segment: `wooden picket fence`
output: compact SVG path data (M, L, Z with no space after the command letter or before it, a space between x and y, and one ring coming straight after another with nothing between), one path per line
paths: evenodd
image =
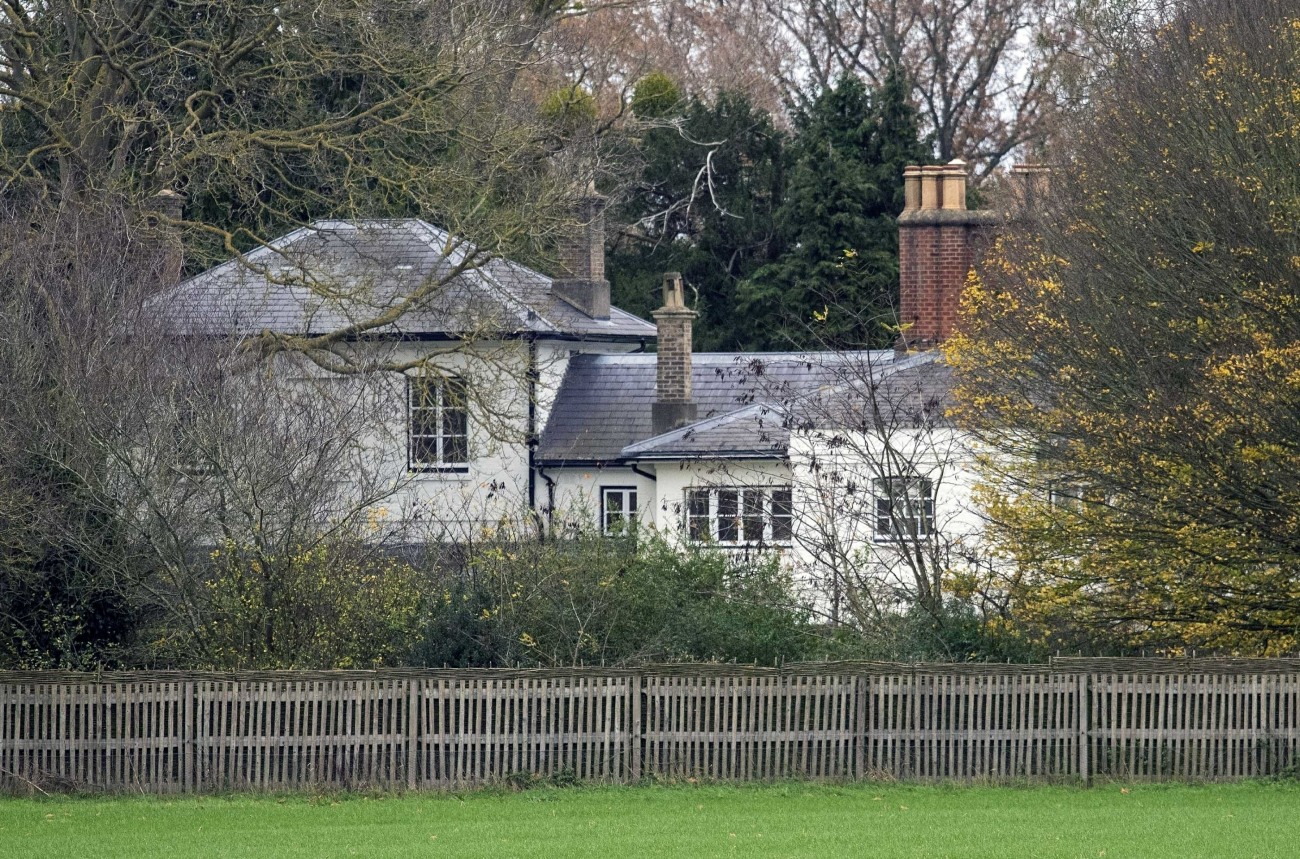
M89 789L166 792L323 787L457 788L507 780L559 779L624 783L662 777L730 780L876 778L929 781L1236 779L1294 773L1300 764L1300 660L1137 660L1061 659L1040 666L823 663L773 669L708 665L657 666L640 669L483 670L197 673L0 673L0 786L13 790Z

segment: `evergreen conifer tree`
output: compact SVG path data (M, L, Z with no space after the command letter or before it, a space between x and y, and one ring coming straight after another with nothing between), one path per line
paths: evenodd
M694 303L700 316L695 325L696 347L703 350L738 348L734 312L736 284L777 257L775 218L785 183L784 137L764 111L754 108L744 95L722 92L711 103L695 97L686 101L677 122L648 130L641 144L646 167L629 201L618 211L618 220L628 225L614 240L607 268L614 304L646 317L658 305L660 281L663 271L680 270L694 294ZM655 105L666 103L667 97L656 96Z
M892 338L893 311L897 303L897 230L895 217L903 208L902 167L930 161L929 146L920 138L915 112L908 102L906 81L895 72L877 92L871 93L858 77L847 76L818 96L807 110L796 115L796 137L790 149L792 165L784 198L775 218L782 256L754 273L737 291L737 340L747 349L821 348L857 348L886 345Z

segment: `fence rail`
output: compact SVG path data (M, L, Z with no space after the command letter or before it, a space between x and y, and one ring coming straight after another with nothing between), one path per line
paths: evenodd
M771 669L730 666L653 666L634 671L610 669L195 673L0 673L0 787L164 792L378 786L416 788L464 787L526 775L617 782L664 776L740 780L783 778L941 780L1231 779L1294 772L1300 764L1300 660L1060 660L1046 666L826 663Z

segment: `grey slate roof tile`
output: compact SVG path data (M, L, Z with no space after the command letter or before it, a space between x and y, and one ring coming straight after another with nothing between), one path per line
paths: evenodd
M760 450L783 456L790 426L836 422L850 427L879 420L909 423L942 415L947 396L948 374L935 352L897 358L892 351L866 352L760 353L698 353L693 356L692 385L699 421L653 440L650 409L655 399L656 366L654 354L576 356L570 362L539 445L538 458L545 463L617 461L631 457L679 453L684 457L712 454L755 455ZM871 408L883 402L885 415Z
M438 228L418 219L360 221L324 221L299 229L246 255L188 279L155 301L176 334L254 334L265 330L295 334L321 334L377 317L426 283L446 278L468 249ZM653 324L613 307L609 320L592 319L551 293L551 278L512 262L494 258L483 265L465 270L392 323L371 332L380 335L409 336L530 333L568 338L645 339L656 336Z
M700 421L624 448L620 454L622 458L635 460L708 458L718 456L733 458L782 458L787 451L790 432L786 411L781 407L763 403L751 405L726 414Z

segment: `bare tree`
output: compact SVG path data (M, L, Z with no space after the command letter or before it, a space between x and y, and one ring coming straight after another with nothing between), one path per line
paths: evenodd
M799 55L782 79L787 96L798 101L810 87L816 91L830 86L844 73L861 75L874 87L880 87L893 69L903 72L913 87L913 97L942 162L959 157L977 164L977 177L986 176L1015 149L1040 145L1051 128L1055 73L1061 57L1076 42L1070 3L1063 0L765 0L753 0L782 26L785 38Z
M245 254L294 227L321 218L421 216L455 235L446 251L459 262L443 276L348 323L345 338L381 327L422 304L454 278L496 256L542 260L558 234L575 227L574 194L598 168L590 153L554 147L518 79L536 58L536 39L553 21L553 6L520 0L282 3L265 0L89 5L59 1L10 7L0 25L0 191L7 200L40 199L59 205L82 206L107 197L127 211L148 209L159 193L173 195L162 215L180 232L189 271ZM257 347L319 352L324 344L271 337ZM339 284L306 281L306 285L326 299Z
M132 363L131 353L146 344L129 336L131 319L171 267L169 248L121 209L21 205L8 199L0 217L0 241L6 249L0 268L0 392L7 406L0 415L0 478L6 509L0 558L4 579L2 609L9 639L16 644L10 658L29 664L81 666L131 657L126 652L140 614L125 583L135 575L127 563L100 564L102 557L126 558L115 514L88 485L88 475L96 482L106 474L104 457L88 440L92 428L105 433L118 425L122 392L121 368Z
M86 208L64 205L10 212L0 223L9 253L0 264L4 413L0 464L1 505L13 514L0 529L1 614L22 663L87 667L108 662L179 661L212 665L336 664L349 658L382 659L395 645L367 639L314 638L314 633L344 632L338 613L368 599L413 613L409 583L380 554L393 526L376 512L404 481L384 460L392 427L384 424L399 376L330 375L292 354L260 362L233 340L212 336L175 336L151 304L173 251L167 237L116 206Z
M621 116L638 81L656 71L671 76L685 92L707 97L726 91L744 94L756 106L779 118L784 113L782 76L792 71L789 67L793 55L776 50L781 43L778 23L750 4L709 0L654 0L640 4L609 0L584 6L580 13L566 16L542 38L551 87L562 83L583 86L595 95L605 117Z

